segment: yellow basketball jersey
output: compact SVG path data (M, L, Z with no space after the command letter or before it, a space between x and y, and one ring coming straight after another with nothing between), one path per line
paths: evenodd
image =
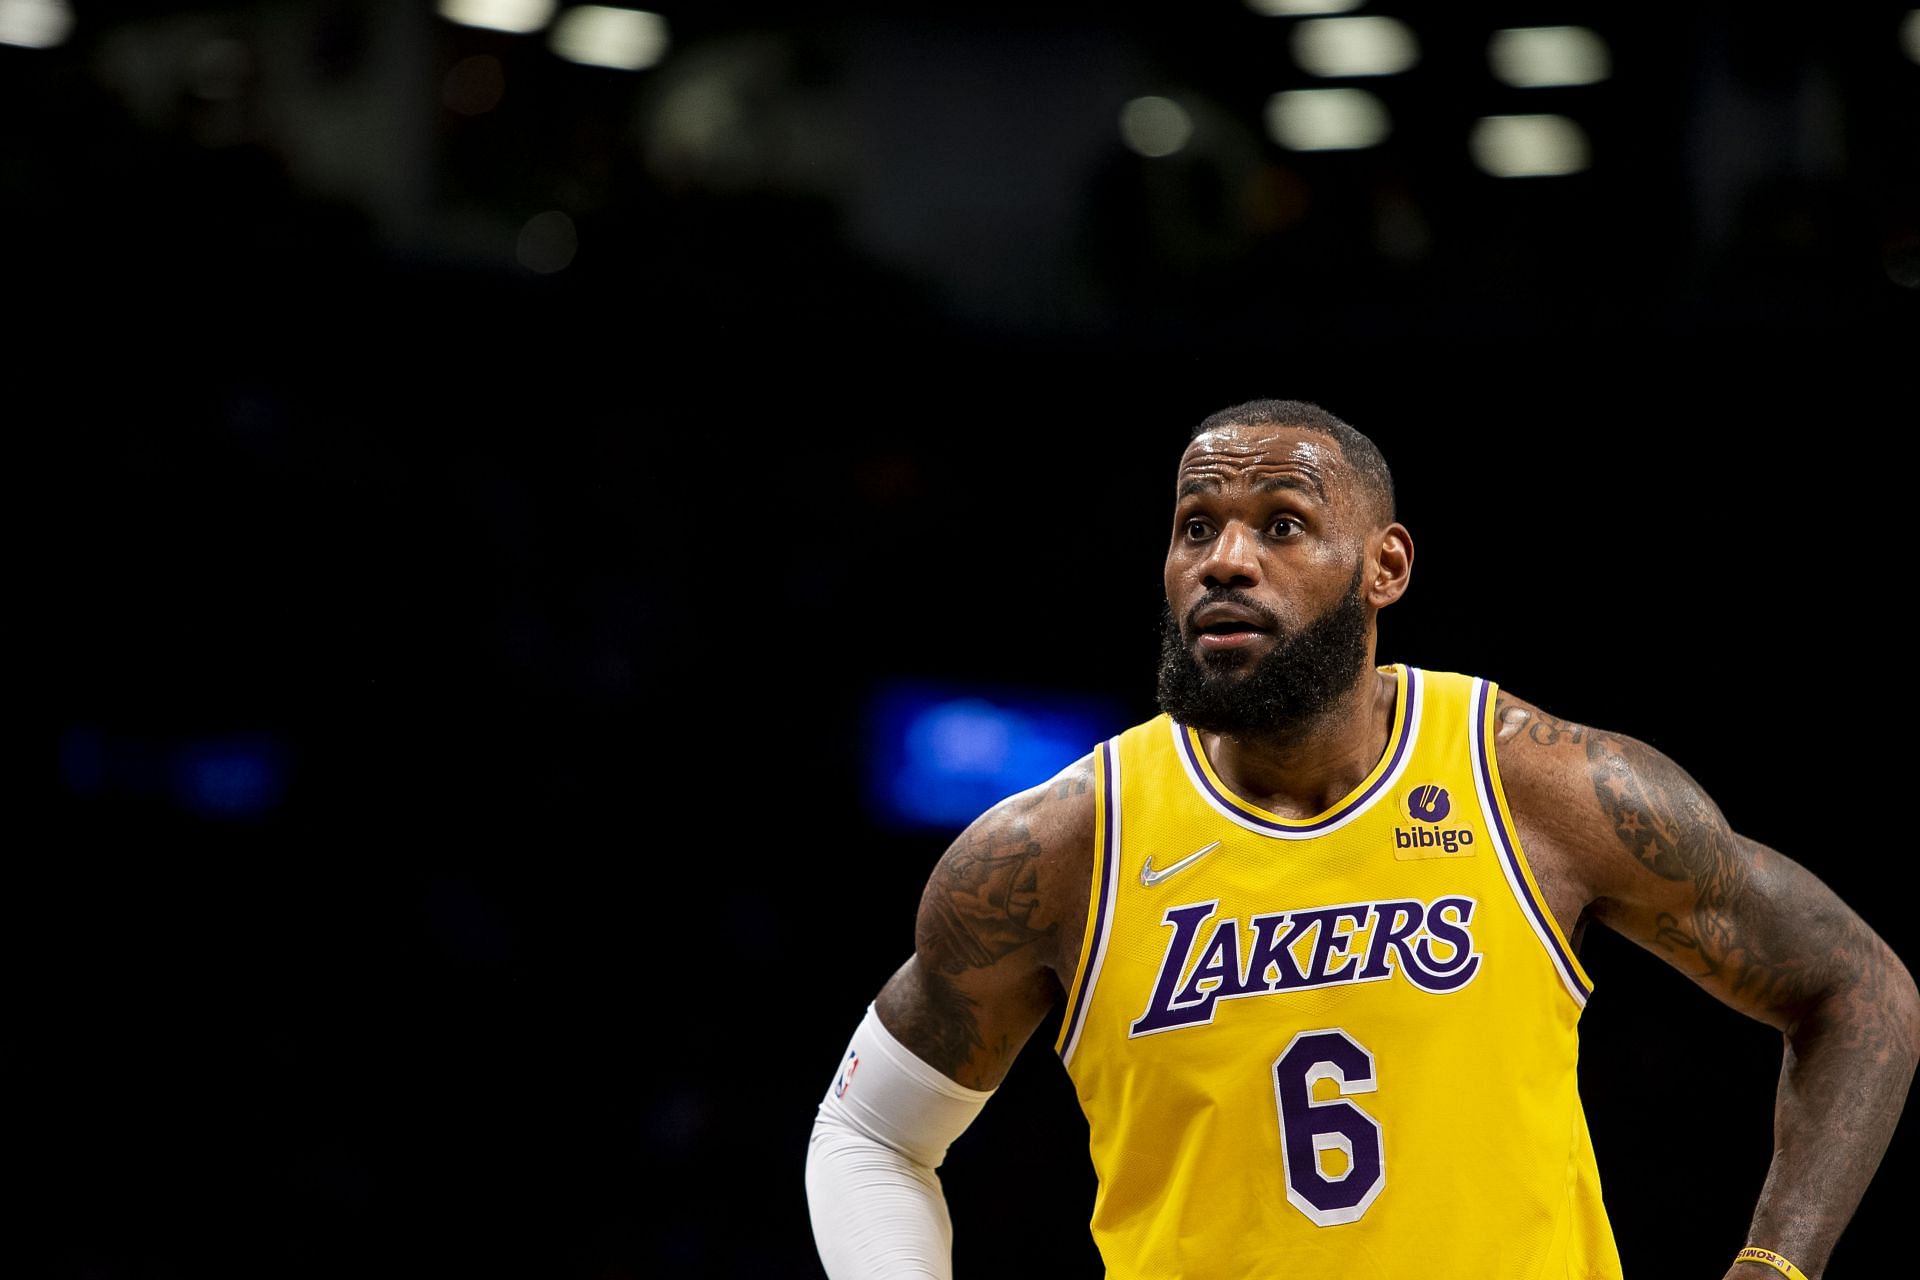
M1390 744L1373 771L1333 809L1304 821L1275 816L1234 795L1214 772L1195 733L1163 715L1102 744L1094 877L1086 935L1058 1045L1087 1117L1098 1184L1092 1228L1110 1277L1389 1280L1617 1280L1620 1272L1576 1083L1577 1020L1592 985L1547 909L1515 836L1493 749L1494 685L1482 679L1401 666Z

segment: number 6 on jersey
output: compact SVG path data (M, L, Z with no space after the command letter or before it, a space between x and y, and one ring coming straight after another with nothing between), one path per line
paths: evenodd
M1384 1186L1382 1135L1378 1122L1345 1097L1316 1101L1312 1095L1316 1081L1334 1079L1342 1096L1376 1090L1372 1054L1338 1028L1297 1033L1273 1066L1288 1201L1320 1227L1355 1222L1366 1212ZM1345 1155L1345 1167L1338 1173L1328 1174L1321 1165L1321 1153L1337 1149Z

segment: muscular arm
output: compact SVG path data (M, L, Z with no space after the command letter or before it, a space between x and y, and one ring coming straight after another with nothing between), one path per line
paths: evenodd
M854 1037L837 1081L820 1106L807 1156L807 1191L817 1247L832 1280L893 1280L908 1276L947 1280L951 1271L951 1226L936 1169L949 1143L965 1129L1055 1000L1080 949L1091 868L1094 803L1090 756L1040 786L1006 800L970 825L943 855L925 887L917 918L915 954L885 985Z
M1659 751L1630 738L1556 720L1521 700L1501 695L1498 759L1523 843L1562 924L1598 920L1666 960L1724 1003L1782 1031L1785 1048L1774 1117L1774 1154L1747 1240L1793 1260L1816 1280L1877 1167L1901 1112L1920 1050L1920 998L1906 969L1880 938L1820 880L1789 858L1735 832L1696 782ZM1755 1280L1773 1272L1745 1263L1728 1269L1728 1280Z
M1086 908L1093 834L1092 757L1087 756L1045 784L1007 799L969 826L941 857L924 891L917 916L915 954L890 979L875 1001L882 1023L919 1057L962 1085L982 1090L996 1088L1032 1032L1062 994L1077 957Z

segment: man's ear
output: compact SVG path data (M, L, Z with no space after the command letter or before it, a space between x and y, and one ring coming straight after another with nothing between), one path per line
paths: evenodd
M1383 608L1399 599L1409 586L1414 547L1410 535L1404 526L1395 521L1374 535L1370 558L1371 572L1365 585L1367 602L1376 609Z

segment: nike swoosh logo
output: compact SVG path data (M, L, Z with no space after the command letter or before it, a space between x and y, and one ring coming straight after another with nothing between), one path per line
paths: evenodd
M1140 875L1140 880L1143 886L1150 887L1179 872L1219 846L1220 841L1215 841L1168 866L1157 871L1153 869L1151 854L1143 862Z

